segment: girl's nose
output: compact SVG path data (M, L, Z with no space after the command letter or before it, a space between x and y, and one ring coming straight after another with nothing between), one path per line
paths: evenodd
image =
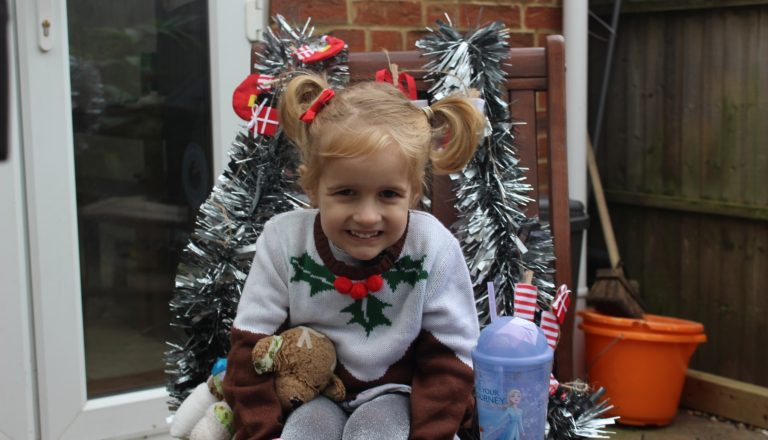
M365 201L358 206L356 211L354 215L354 219L358 224L365 225L372 225L378 223L381 219L381 214L377 208L375 203Z

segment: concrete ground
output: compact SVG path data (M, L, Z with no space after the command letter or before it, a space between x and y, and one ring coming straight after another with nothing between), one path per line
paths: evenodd
M747 440L768 440L768 430L749 427L729 421L721 421L714 417L681 408L672 424L664 427L646 427L642 428L617 424L607 428L616 433L609 437L614 440Z

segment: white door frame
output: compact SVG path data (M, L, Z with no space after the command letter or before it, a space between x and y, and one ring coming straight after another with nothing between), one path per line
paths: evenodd
M9 91L9 120L8 159L0 164L0 248L0 351L0 370L12 379L4 381L3 393L14 398L0 399L0 439L35 439L37 427L35 386L31 318L31 304L29 280L25 199L23 195L23 163L20 148L18 92L15 87L9 86L17 83L16 46L13 3L9 5L8 51L9 61L7 66L0 66L8 69Z
M0 300L0 341L4 353L0 358L0 371L7 372L5 390L10 390L0 407L0 438L86 439L133 438L167 431L167 392L161 388L88 400L86 390L75 188L74 154L71 113L66 0L11 0L11 29L16 32L11 49L12 62L11 95L17 99L12 110L10 161L0 165L0 211L9 212L0 216L0 258L3 296ZM243 1L208 1L209 16L214 172L217 176L226 162L226 153L241 123L231 108L231 94L237 84L250 72L250 45L245 36ZM48 10L50 38L41 46L38 39L41 17Z

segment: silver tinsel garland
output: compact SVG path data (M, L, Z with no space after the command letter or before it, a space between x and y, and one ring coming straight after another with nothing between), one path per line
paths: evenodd
M436 30L415 44L432 60L424 67L431 71L427 78L434 81L429 94L436 100L454 93L469 93L470 89L478 90L484 100L491 130L466 168L456 175L458 220L454 227L463 249L473 279L477 309L482 325L489 322L487 282L493 282L501 314L513 315L514 286L526 270L534 271L534 282L539 290L538 302L542 309L549 310L554 290L554 250L550 230L535 217L530 218L525 215L526 205L532 201L529 195L532 189L525 179L526 169L520 167L514 143L514 128L504 97L503 80L503 64L508 54L507 31L501 22L495 22L464 35L456 31L448 19L448 23L439 22ZM612 408L605 402L597 402L603 396L603 389L593 392L581 382L562 385L549 400L547 420L548 425L547 440L568 440L580 438L605 438L610 432L604 430L605 426L614 423L615 417L601 418L602 414Z
M432 100L437 100L454 93L469 94L472 89L477 90L485 101L485 107L491 130L466 168L454 177L457 182L457 208L459 216L455 229L457 237L461 243L474 282L477 311L482 325L487 324L489 316L487 284L493 281L500 315L513 314L514 285L526 270L534 271L534 282L539 289L539 304L544 309L548 309L554 289L553 274L554 253L551 235L546 225L542 226L536 218L528 218L525 214L526 205L533 201L529 196L532 189L525 176L526 169L520 167L514 143L514 128L504 97L503 81L505 77L502 65L508 54L508 32L501 22L494 22L464 35L455 30L449 20L446 24L438 20L436 29L429 29L432 33L415 43L430 60L424 67L430 71L426 78L434 83L429 91Z
M610 417L600 417L614 407L606 400L600 401L605 392L604 387L593 392L586 383L577 381L561 385L554 395L550 396L548 407L547 422L548 426L546 440L571 440L583 438L609 438L614 432L605 430L605 427L614 423L618 416Z
M274 137L251 134L245 126L229 150L230 162L198 212L195 228L184 251L178 268L174 293L169 305L172 313L171 325L176 331L176 340L167 342L170 348L165 354L167 386L171 399L169 406L175 410L194 387L206 380L216 359L225 356L229 350L229 334L241 293L253 256L255 243L266 221L276 214L303 206L296 183L297 153L280 129ZM254 67L258 73L273 76L279 80L272 90L259 95L259 100L266 100L270 106L276 106L282 80L300 69L326 73L333 87L342 87L348 82L347 49L332 58L309 65L302 64L293 54L294 48L315 42L321 37L312 37L314 29L307 22L301 29L293 28L279 14L275 19L280 33L268 29Z

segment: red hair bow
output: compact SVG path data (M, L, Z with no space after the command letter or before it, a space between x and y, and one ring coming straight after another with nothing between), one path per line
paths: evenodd
M415 78L407 73L402 72L398 74L397 83L395 84L402 93L411 100L417 100L417 94ZM385 82L393 84L393 79L392 72L388 69L381 69L375 73L375 80L378 82Z
M300 116L300 120L308 124L312 122L320 111L326 106L335 95L335 92L329 88L325 88L321 93L314 101L308 109Z

